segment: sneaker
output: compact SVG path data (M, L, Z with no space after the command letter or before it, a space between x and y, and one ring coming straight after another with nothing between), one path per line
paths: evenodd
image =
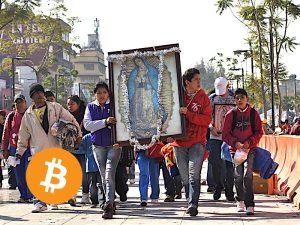
M250 206L246 208L246 215L254 215L254 207Z
M122 196L124 195L120 196L120 201L122 202L126 202L127 200L127 196L126 195Z
M81 204L90 204L90 202L89 193L82 193Z
M74 197L70 199L69 198L68 202L71 206L75 207L76 205L76 198Z
M147 206L147 202L145 201L143 201L139 204L143 207L146 207Z
M97 208L97 205L99 204L93 204L92 203L91 208Z
M159 199L151 199L151 202L154 203L158 203Z
M15 186L11 186L10 185L9 190L16 190L16 187Z
M50 206L50 210L58 210L58 205L56 204L51 204Z
M237 201L237 212L244 212L245 210L245 208L244 201Z
M135 179L130 179L129 183L130 181L130 184L135 184Z
M48 210L47 209L47 206L44 205L40 203L36 203L34 206L34 210L33 208L32 213L38 213L44 211Z
M17 203L27 203L26 199L23 198L19 198L21 199L18 199Z
M211 193L215 192L215 187L211 186L210 185L207 189L208 194L209 193Z
M191 216L195 216L199 213L198 212L197 208L193 207L189 207L186 211L186 214L189 214Z
M221 191L215 190L214 194L213 195L213 199L215 200L219 200L221 196Z
M180 193L175 195L175 199L181 199L182 198L182 194Z
M170 195L166 195L168 196L164 199L164 202L174 202L175 201L174 196Z
M106 206L105 204L103 215L102 213L102 218L105 219L112 219L113 217L113 213L114 215L113 210L114 212L113 207L111 204L107 204Z
M234 196L226 196L226 200L230 202L235 202L236 201Z

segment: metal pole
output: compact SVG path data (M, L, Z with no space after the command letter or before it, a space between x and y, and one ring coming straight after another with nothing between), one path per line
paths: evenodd
M244 90L244 82L245 84L244 79L244 71L243 67L241 68L242 72L242 86Z
M79 98L81 98L81 92L80 94L81 87L81 83L78 84L79 90Z
M57 78L57 74L55 74L55 92L56 102L58 100L57 96L58 90Z
M297 93L296 84L297 82L296 77L295 75L294 86L294 90L295 94L294 92L295 104L295 114L297 117L297 108L296 101Z
M285 84L286 94L286 119L288 119L289 115L289 109L288 104L287 91L288 87L287 89L287 84Z
M11 104L14 100L15 94L15 61L14 63L15 58L12 57L12 69L11 67L12 71L12 99Z
M270 16L269 20L270 38L270 71L271 89L271 102L272 120L272 129L275 130L275 120L274 97L274 80L273 71L274 73L273 64L274 59L273 48L273 38L272 23L272 19Z

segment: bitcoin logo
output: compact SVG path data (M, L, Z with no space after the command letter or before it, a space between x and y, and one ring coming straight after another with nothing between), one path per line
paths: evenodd
M49 149L45 149L33 156L31 160L27 169L26 176L27 183L30 190L35 197L44 202L50 204L58 204L63 203L67 201L75 195L80 187L82 179L82 170L80 165L77 160L72 154L65 150L58 148L51 148Z
M66 184L66 179L63 177L66 175L67 171L66 167L62 166L61 164L62 160L60 159L59 158L58 163L54 163L56 162L56 158L53 158L52 162L45 162L45 166L46 164L48 166L48 170L46 176L46 180L40 183L43 186L45 186L45 191L48 192L49 192L49 188L51 189L51 193L54 193L55 188L56 189L60 189L64 188ZM53 184L51 183L52 177L55 177L59 179L59 183L57 184ZM62 172L58 174L55 174L53 173L55 168L57 168Z

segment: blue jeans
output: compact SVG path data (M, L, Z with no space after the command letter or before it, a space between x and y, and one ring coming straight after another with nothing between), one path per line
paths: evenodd
M104 193L102 185L101 177L99 172L98 171L96 172L88 172L87 175L89 184L90 192L90 197L92 204L96 205L100 203L101 205L104 201Z
M24 152L20 160L20 164L17 165L14 169L14 171L16 178L18 189L20 193L20 198L27 199L32 199L33 197L27 185L26 178L26 171L30 161L27 159L32 156L29 148ZM9 151L11 155L15 155L16 151L16 148L11 146L9 149Z
M192 207L196 208L198 207L198 203L200 192L200 182L202 166L204 158L204 154L205 148L203 144L195 144L189 148L185 147L174 147L174 151L178 168L182 181L183 185L185 188L186 195L188 202L188 208Z
M234 177L233 173L234 175L233 163L221 159L221 148L223 141L214 139L210 139L209 144L210 148L209 161L211 163L212 167L213 178L215 182L215 187L217 192L221 192L224 186L225 186L225 193L226 197L233 197L234 195L233 191Z
M81 167L82 171L82 193L89 193L89 187L87 175L86 170L86 162L85 155L83 154L72 154L75 156L79 163Z
M250 206L254 207L254 203L253 184L253 164L255 156L256 151L250 151L248 155L247 160L235 168L235 172L234 176L235 180L235 185L237 193L237 200L240 201L244 201L246 207L250 207Z
M159 191L160 193L159 186L159 163L156 159L147 157L145 154L145 151L139 151L137 157L137 161L139 168L140 172L139 179L139 187L140 197L141 201L147 201L148 199L148 190L149 180L150 178L151 192L150 199L159 199Z
M105 194L105 202L109 204L113 204L114 203L115 195L115 180L116 170L121 154L121 150L116 150L112 148L112 146L103 147L101 146L97 146L93 145L93 153L100 172L101 178L103 183L103 187Z

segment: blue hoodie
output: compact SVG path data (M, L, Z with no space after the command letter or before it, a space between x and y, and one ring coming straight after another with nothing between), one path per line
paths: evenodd
M79 148L79 151L84 153L85 154L86 162L86 172L95 172L99 171L93 153L92 147L91 134L89 133L90 134L86 134L83 138L81 144Z

